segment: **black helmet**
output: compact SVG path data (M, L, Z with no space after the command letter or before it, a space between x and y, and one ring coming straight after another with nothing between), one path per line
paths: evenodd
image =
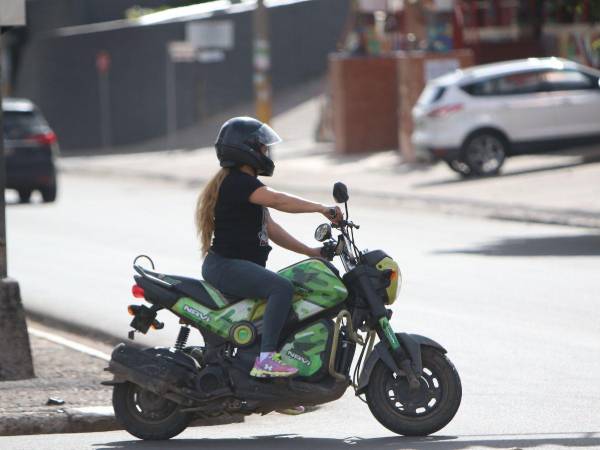
M274 169L274 163L268 156L261 154L261 145L268 146L281 142L279 135L268 125L250 117L236 117L227 121L223 124L215 142L215 146L218 158L222 167L234 167L242 165L248 165L252 167L257 171L257 175L272 176Z

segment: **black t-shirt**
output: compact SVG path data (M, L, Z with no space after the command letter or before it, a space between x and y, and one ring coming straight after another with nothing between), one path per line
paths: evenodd
M221 185L215 209L215 225L214 236L211 249L222 257L249 260L265 267L271 247L269 246L267 228L268 210L259 205L254 204L249 201L250 195L257 189L265 185L255 177L233 168L224 179Z

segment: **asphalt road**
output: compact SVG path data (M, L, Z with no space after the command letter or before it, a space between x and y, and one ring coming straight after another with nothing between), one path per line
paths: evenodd
M360 448L550 448L568 446L600 449L600 323L597 303L600 299L600 234L580 229L463 218L402 209L392 203L351 202L351 217L362 226L357 238L361 248L383 248L401 263L405 285L394 307L393 328L426 335L445 345L463 380L463 402L455 419L434 437L424 441L396 438L373 419L366 407L349 393L340 400L297 418L275 415L249 418L245 424L189 429L167 448L343 448L350 445ZM163 182L120 181L70 175L62 178L60 201L52 205L11 205L7 212L9 275L19 280L26 308L121 336L128 332L126 306L131 301L132 258L139 253L152 255L159 271L199 277L201 262L193 226L194 190ZM135 444L125 432L84 435L0 438L0 449L79 449L166 448L161 444ZM317 215L275 215L294 234L308 242L320 220ZM270 268L282 267L299 258L278 248L271 253ZM151 344L170 344L177 329L172 325L172 333L161 331L139 340ZM314 200L330 201L327 195Z

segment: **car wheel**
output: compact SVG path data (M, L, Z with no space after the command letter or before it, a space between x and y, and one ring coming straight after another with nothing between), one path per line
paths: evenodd
M470 137L465 143L462 150L462 159L469 168L472 175L481 176L497 175L505 160L508 148L508 142L499 134L485 131L476 134Z
M30 189L20 189L16 192L18 192L19 202L22 203L29 203L31 198L32 190Z
M56 184L52 184L52 185L41 188L40 187L40 192L42 196L43 202L47 203L49 202L53 202L56 200L57 194L57 188Z

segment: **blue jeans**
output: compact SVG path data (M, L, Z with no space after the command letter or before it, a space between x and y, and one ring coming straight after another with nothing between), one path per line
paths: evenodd
M202 268L202 275L205 280L222 292L234 296L254 298L267 298L267 303L263 319L263 325L261 347L261 352L272 352L277 350L279 336L288 316L293 299L294 287L289 280L251 261L221 257L210 250L205 259Z

